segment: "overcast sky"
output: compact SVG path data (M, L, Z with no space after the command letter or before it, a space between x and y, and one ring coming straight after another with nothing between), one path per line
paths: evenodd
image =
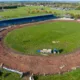
M0 0L1 1L80 1L80 0Z

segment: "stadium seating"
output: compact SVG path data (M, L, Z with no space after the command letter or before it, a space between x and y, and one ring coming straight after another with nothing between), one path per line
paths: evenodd
M22 18L17 18L6 20L4 20L0 21L0 28L3 27L11 26L14 25L18 25L27 23L36 22L47 20L58 18L52 14L49 14L47 15L35 16Z

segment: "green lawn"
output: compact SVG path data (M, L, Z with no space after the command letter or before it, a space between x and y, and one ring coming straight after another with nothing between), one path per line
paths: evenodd
M1 71L0 74L0 80L23 80L21 79L19 74L14 73L4 70L0 70Z
M61 22L57 21L59 22L53 22L37 25L36 25L30 27L26 27L26 26L23 28L18 29L8 33L4 40L5 44L8 44L6 45L20 52L23 52L25 54L40 54L36 52L38 51L36 50L47 49L52 49L56 48L59 49L63 49L63 52L61 53L68 53L74 51L79 48L80 48L80 23L74 22ZM59 43L51 43L54 41L59 41Z
M61 75L54 75L42 76L35 77L35 80L79 80L80 78L80 69L77 69L77 70L65 73Z

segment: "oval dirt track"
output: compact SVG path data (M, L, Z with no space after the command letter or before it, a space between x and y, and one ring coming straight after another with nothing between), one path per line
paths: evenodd
M0 42L0 63L4 63L5 66L10 68L25 72L30 71L34 73L35 74L52 74L61 73L65 72L70 71L73 69L79 68L80 66L80 50L77 51L69 54L57 56L31 56L27 55L15 54L17 53L5 47L4 43L3 42L4 37L5 37L8 32L13 30L14 29L20 28L24 26L24 25L19 26L21 25L17 26L16 26L8 29L4 31L0 32L0 34L3 38ZM25 24L26 26L39 24L43 23L56 21L57 20L50 20L52 21L47 21L43 22L33 23Z

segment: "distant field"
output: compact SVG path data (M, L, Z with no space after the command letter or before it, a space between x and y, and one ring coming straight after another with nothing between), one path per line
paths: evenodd
M25 7L18 7L17 9L13 9L5 10L2 12L0 12L0 20L14 18L16 18L30 16L34 16L44 14L48 14L50 13L46 12L46 10L49 11L49 8L47 7L33 6L27 6Z
M0 80L23 80L21 79L19 74L13 73L5 70L1 70L0 68Z
M68 53L74 51L79 48L80 48L80 23L74 22L61 22L57 21L59 22L53 22L42 24L29 27L26 27L19 29L13 31L8 33L8 34L5 38L4 40L5 44L8 44L6 45L20 52L23 52L25 54L31 54L29 55L33 54L34 56L34 54L38 55L40 53L37 53L37 50L42 49L51 49L58 48L56 49L61 49L64 51L61 53ZM51 43L54 41L59 41L59 43Z
M66 13L80 14L80 10L71 10L67 11L61 10L53 10L52 8L48 7L34 6L26 6L24 7L18 7L17 9L13 9L5 10L2 12L0 12L0 20L3 20L12 18L16 18L30 16L34 16L44 14L56 14L56 13L60 15L61 14L62 15Z
M71 13L75 15L78 14L80 14L80 10L66 10L68 11L64 10L58 10L49 8L51 9L53 13L55 12L62 15L67 13Z
M77 70L65 73L61 75L52 75L48 76L50 75L46 76L40 76L36 77L35 76L36 80L79 80L80 78L80 69L77 69Z

